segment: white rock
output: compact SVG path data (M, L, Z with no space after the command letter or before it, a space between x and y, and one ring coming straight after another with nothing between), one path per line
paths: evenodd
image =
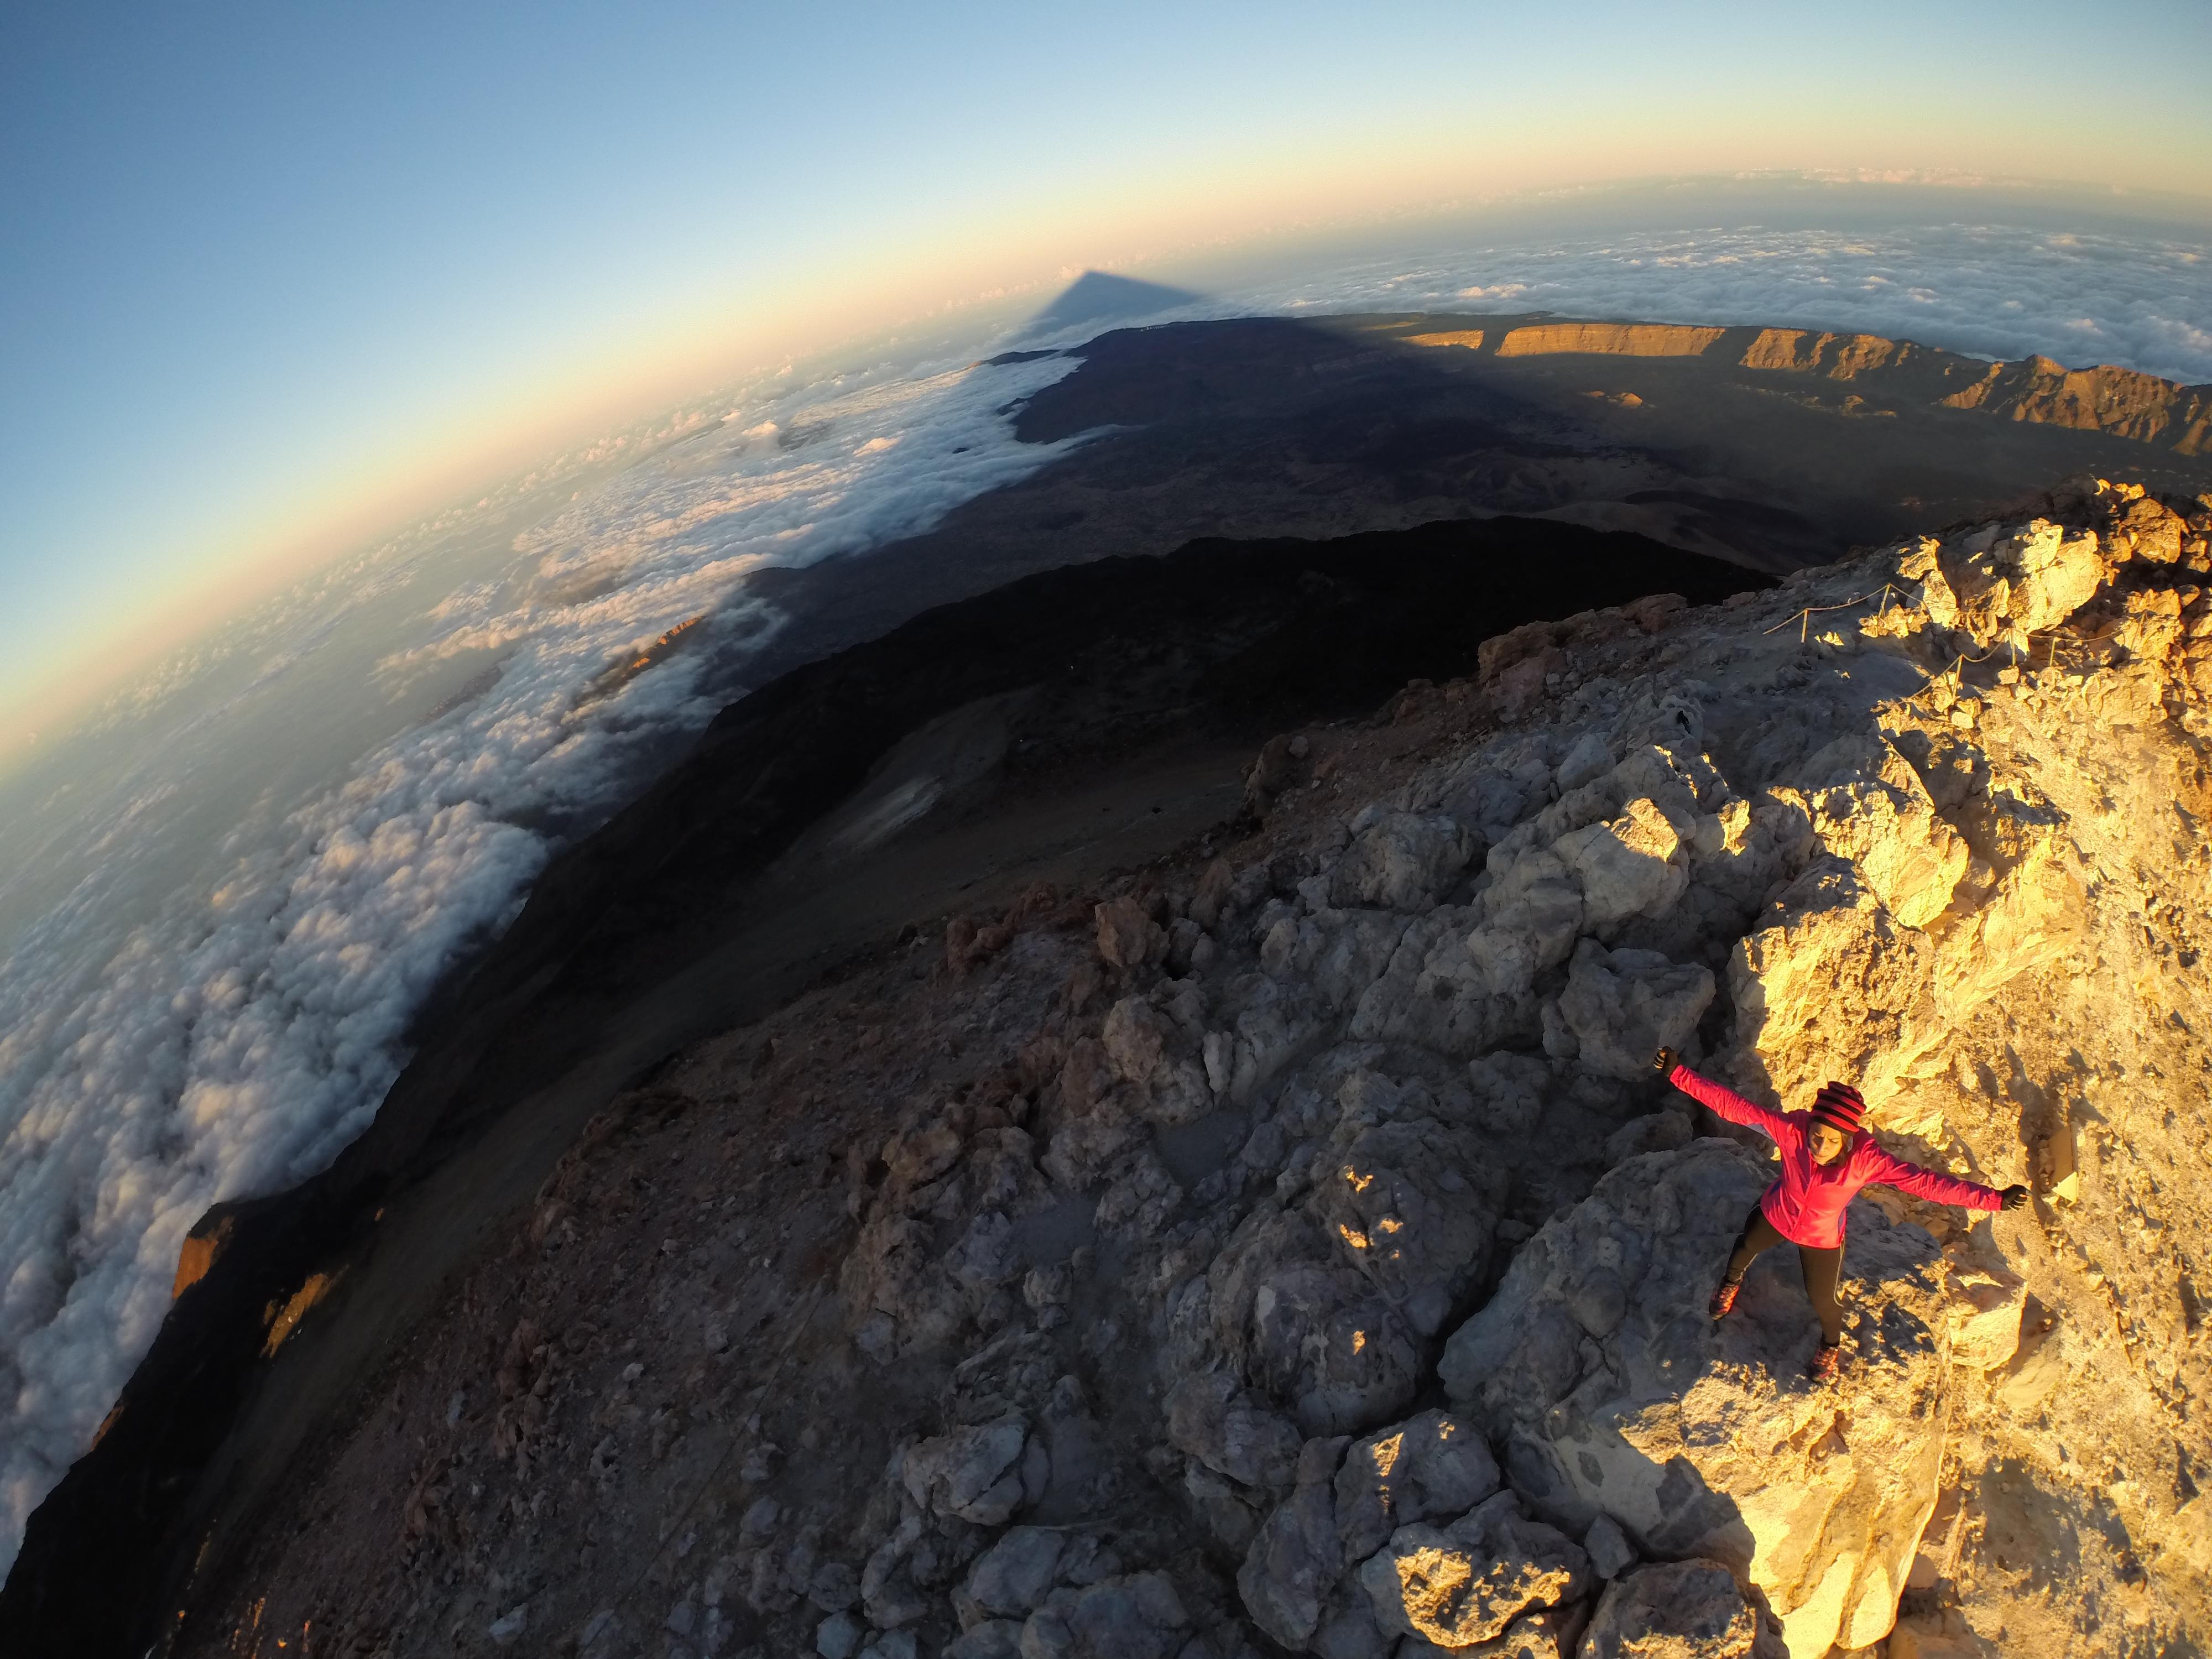
M1431 1335L1488 1268L1498 1209L1504 1196L1504 1179L1488 1148L1473 1131L1427 1116L1407 1116L1358 1131L1333 1157L1307 1199L1307 1209L1334 1240L1340 1257L1370 1279L1421 1336Z
M1299 1454L1300 1438L1294 1424L1224 1370L1181 1378L1167 1396L1167 1432L1170 1443L1220 1474L1249 1487L1281 1487L1291 1483Z
M1306 1215L1263 1202L1236 1231L1207 1271L1210 1320L1219 1352L1241 1374L1285 1407L1301 1434L1310 1437L1363 1431L1400 1413L1413 1397L1421 1368L1419 1348L1404 1317L1337 1255L1334 1243Z
M495 1643L503 1646L524 1633L527 1627L527 1603L517 1606L487 1626L487 1633Z

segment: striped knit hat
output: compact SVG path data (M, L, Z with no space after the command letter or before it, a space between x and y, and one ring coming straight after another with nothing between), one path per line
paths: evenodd
M1816 1121L1832 1125L1848 1137L1860 1130L1866 1103L1856 1089L1846 1084L1829 1080L1820 1090L1813 1108L1813 1115Z

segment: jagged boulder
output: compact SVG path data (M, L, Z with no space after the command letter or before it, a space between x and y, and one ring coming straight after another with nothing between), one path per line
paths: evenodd
M1503 1450L1507 1477L1540 1513L1579 1534L1603 1510L1650 1557L1717 1559L1756 1587L1782 1620L1791 1652L1866 1646L1885 1634L1935 1496L1950 1384L1950 1307L1934 1241L1862 1202L1852 1209L1845 1273L1861 1285L1846 1341L1848 1370L1835 1389L1810 1386L1805 1370L1818 1334L1790 1250L1771 1250L1753 1267L1735 1316L1716 1328L1705 1306L1735 1234L1770 1177L1765 1161L1735 1142L1706 1139L1634 1158L1606 1176L1586 1200L1547 1225L1519 1254L1492 1301L1451 1336L1439 1369L1455 1408L1483 1425Z
M2067 618L2094 593L2110 572L2094 531L2073 531L2039 517L2016 527L1990 525L1945 545L1929 538L1899 563L1899 578L1921 582L1920 601L1936 625L1966 633L1979 651L2001 642L2025 647L2030 635Z
M1212 1262L1207 1274L1212 1332L1217 1348L1255 1386L1282 1403L1304 1435L1317 1436L1364 1431L1403 1411L1418 1386L1421 1361L1417 1340L1403 1317L1358 1270L1341 1261L1332 1241L1308 1215L1263 1202L1237 1230Z
M1681 896L1688 886L1692 823L1679 817L1671 818L1654 800L1642 797L1628 802L1618 819L1587 825L1560 836L1553 851L1582 885L1588 926L1602 932L1632 917L1662 911Z
M1516 1494L1501 1491L1446 1527L1417 1523L1399 1528L1387 1544L1360 1567L1358 1576L1381 1629L1456 1650L1491 1642L1528 1612L1577 1600L1591 1582L1588 1558L1557 1528L1524 1516Z
M1212 1094L1202 1063L1189 1051L1196 1042L1175 1016L1176 1010L1164 1014L1144 996L1128 996L1116 1002L1103 1022L1100 1040L1109 1066L1130 1089L1134 1111L1146 1121L1170 1126L1186 1124L1203 1115L1212 1103Z
M1729 975L1738 1051L1769 1080L1769 1095L1802 1098L1829 1078L1850 1078L1872 1099L1880 1099L1942 1039L1945 1030L1931 996L1936 945L1924 933L1900 927L1850 865L1830 856L1814 862L1780 896L1780 918L1742 940L1730 958ZM1759 1077L1742 1074L1738 1084L1756 1095ZM1848 1006L1848 1019L1835 1018L1837 1009Z
M1291 1483L1300 1454L1300 1437L1291 1420L1226 1371L1215 1371L1182 1377L1170 1390L1167 1401L1169 1440L1171 1443L1214 1472L1248 1487L1278 1488Z
M1110 967L1133 973L1158 962L1167 952L1168 935L1137 898L1124 896L1097 905L1094 909L1097 949L1101 958Z
M1064 1536L1054 1529L1035 1527L1012 1528L975 1561L956 1603L969 1623L1023 1619L1034 1610L1051 1590L1065 1543Z
M1343 1571L1345 1561L1334 1491L1338 1463L1348 1442L1344 1436L1306 1442L1298 1459L1295 1491L1261 1525L1237 1575L1237 1589L1248 1613L1266 1633L1295 1651L1304 1650L1315 1633Z
M1041 1497L1049 1469L1044 1449L1032 1441L1024 1418L1011 1413L995 1421L920 1441L905 1450L900 1477L908 1493L924 1510L980 1525L1000 1525L1024 1504Z
M1425 1090L1396 1091L1369 1073L1349 1079L1339 1096L1393 1095L1391 1114L1377 1122L1349 1110L1332 1137L1332 1157L1307 1202L1307 1209L1334 1242L1340 1255L1373 1285L1418 1334L1435 1334L1454 1307L1486 1270L1504 1181L1477 1133L1421 1109L1439 1110Z
M1712 1560L1694 1559L1644 1566L1617 1578L1608 1586L1585 1633L1578 1659L1784 1659L1779 1629L1747 1602L1727 1567Z
M1838 738L1807 761L1804 771L1814 833L1829 853L1849 860L1895 919L1907 927L1923 927L1948 908L1971 860L1967 843L1940 814L1919 775L1880 732L1856 732Z
M1502 1045L1534 1028L1537 1003L1529 982L1534 973L1571 950L1581 913L1577 893L1569 911L1528 922L1528 931L1502 923L1474 928L1476 909L1446 905L1415 920L1404 932L1383 974L1358 997L1349 1033L1358 1039L1408 1043L1443 1054L1468 1058ZM1558 860L1542 854L1520 862L1563 873Z
M1501 1476L1486 1442L1473 1425L1441 1410L1431 1410L1357 1442L1345 1455L1334 1483L1335 1522L1345 1558L1356 1563L1380 1549L1400 1527L1468 1512L1498 1489Z
M1413 913L1431 908L1468 864L1477 848L1469 832L1450 817L1438 814L1424 815L1374 808L1358 814L1351 826L1352 838L1333 872L1330 890L1334 902L1340 907L1377 908Z
M1325 908L1304 916L1286 917L1274 924L1261 945L1260 957L1263 969L1276 980L1294 980L1311 987L1328 1009L1339 1012L1350 1006L1388 969L1408 927L1408 917L1393 911Z
M1676 964L1657 951L1625 948L1608 951L1590 939L1577 946L1565 988L1547 1016L1547 1048L1559 1058L1577 1060L1583 1068L1615 1079L1631 1080L1648 1074L1650 1055L1660 1047L1680 1047L1688 1041L1717 990L1712 973L1699 964Z
M1020 1650L1023 1659L1173 1659L1188 1640L1190 1620L1170 1577L1163 1571L1149 1571L1054 1591L1023 1627Z

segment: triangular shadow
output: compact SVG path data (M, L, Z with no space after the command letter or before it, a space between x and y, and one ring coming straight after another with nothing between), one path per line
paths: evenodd
M1024 325L1024 334L1044 334L1078 325L1127 321L1169 311L1198 301L1205 296L1186 290L1097 270L1087 270Z

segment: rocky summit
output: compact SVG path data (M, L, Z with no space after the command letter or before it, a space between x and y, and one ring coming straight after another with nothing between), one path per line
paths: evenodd
M1880 549L1704 609L1664 595L1498 634L1468 680L1410 686L1376 718L1282 732L1253 763L1240 821L1080 894L1045 890L915 931L763 1021L687 1048L599 1119L284 1497L288 1507L171 1647L220 1654L274 1633L314 1654L823 1655L823 1659L1366 1659L2142 1654L2189 1650L2212 1629L2206 1230L2212 1219L2206 814L2212 811L2212 505L2087 480L2005 517ZM2035 1193L2021 1211L1969 1213L1871 1187L1850 1214L1841 1375L1808 1378L1817 1329L1789 1248L1759 1257L1729 1320L1706 1311L1730 1243L1775 1168L1766 1141L1715 1120L1652 1073L1662 1044L1757 1103L1795 1109L1828 1078L1857 1084L1881 1142L1919 1164Z

